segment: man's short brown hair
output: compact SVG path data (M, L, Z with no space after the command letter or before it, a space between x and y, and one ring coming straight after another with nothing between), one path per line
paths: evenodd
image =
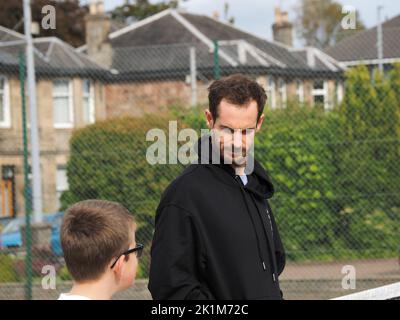
M225 99L230 103L240 106L248 104L251 100L255 100L257 102L258 110L258 115L257 120L262 115L267 98L265 91L257 82L242 74L236 74L222 78L213 82L208 88L209 92L208 98L210 111L215 122L218 116L218 107L223 98Z
M124 251L128 250L133 239L134 227L134 219L127 209L120 204L115 202L99 200L85 200L77 203L68 208L62 222L61 231L61 243L67 268L75 281L96 280L104 273L111 260L119 255Z

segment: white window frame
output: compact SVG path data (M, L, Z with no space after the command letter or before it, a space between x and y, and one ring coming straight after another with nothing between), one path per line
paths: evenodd
M68 101L69 113L70 117L69 122L57 123L56 124L55 120L53 116L54 128L59 129L64 129L73 128L74 126L74 109L73 92L72 81L71 79L63 78L58 78L60 79L55 79L53 82L53 91L52 95L53 99L53 115L55 111L54 104L54 98L57 97L66 97L63 95L55 95L54 90L54 82L57 81L67 81L68 83Z
M312 95L313 99L312 103L315 105L315 96L323 96L324 98L324 109L329 109L328 92L328 85L326 80L318 79L317 79L313 81L324 81L323 82L323 89L314 89L314 82L313 83Z
M66 165L57 165L56 170L56 193L57 197L58 205L60 205L60 199L63 192L68 190L69 188L68 179L67 174ZM61 171L65 171L65 176L66 184L67 184L65 188L64 187L60 187L59 172Z
M302 80L298 79L297 79L295 83L296 85L296 96L298 100L299 103L302 104L304 103L304 85Z
M271 76L267 76L267 93L268 97L267 98L269 101L269 105L271 109L276 109L276 105L275 86L275 81L273 77Z
M336 84L336 100L339 105L343 100L344 94L344 85L342 81L337 81Z
M285 108L287 105L287 87L286 82L284 79L280 78L278 81L278 92L280 99L280 106L281 108Z
M83 115L83 122L86 124L91 124L95 122L95 102L94 89L94 85L93 80L85 78L87 79L82 79L82 98L84 102L85 98L89 100L89 119L86 119L85 116L86 114L85 105L83 102L83 109L82 107ZM85 80L89 82L89 93L84 92L84 84Z
M4 110L3 109L4 115L4 119L2 122L0 119L0 128L10 128L11 126L10 102L9 86L9 82L7 77L3 75L0 75L0 78L4 80L4 87L0 88L2 100L3 100L2 103Z

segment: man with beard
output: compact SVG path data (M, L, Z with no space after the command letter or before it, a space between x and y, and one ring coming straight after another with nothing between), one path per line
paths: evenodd
M199 140L197 147L198 163L188 166L179 177L170 184L163 194L156 213L154 238L152 244L149 289L154 299L282 299L278 276L283 270L285 263L285 255L275 220L268 202L274 192L273 186L266 172L254 158L252 152L255 134L259 131L264 119L263 109L267 98L264 89L254 81L243 75L237 74L213 82L209 88L209 109L205 111L206 121L213 134Z

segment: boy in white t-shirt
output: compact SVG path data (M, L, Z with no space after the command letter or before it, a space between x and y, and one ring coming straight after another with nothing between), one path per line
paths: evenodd
M67 267L73 279L73 286L70 292L61 294L58 300L90 300L94 299L103 300L111 299L114 294L130 287L134 281L138 264L138 259L143 249L143 245L136 243L135 238L136 225L133 217L128 210L118 203L100 200L86 200L75 204L68 209L63 220L61 228L61 243Z

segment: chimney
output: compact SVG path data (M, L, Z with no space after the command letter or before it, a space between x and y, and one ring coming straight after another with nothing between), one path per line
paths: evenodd
M218 11L214 11L212 15L212 18L215 20L219 20L219 18L220 16Z
M101 65L101 66L110 67L112 63L112 54L113 56L112 48L108 40L108 35L110 31L111 27L110 17L106 15L103 0L90 0L89 9L89 13L85 17L86 38L87 52L88 56L94 61Z
M273 37L274 41L276 41L291 47L293 44L293 27L292 23L289 22L288 16L288 12L286 11L281 11L280 7L276 7L275 10L275 21L273 25L272 24L273 33Z

